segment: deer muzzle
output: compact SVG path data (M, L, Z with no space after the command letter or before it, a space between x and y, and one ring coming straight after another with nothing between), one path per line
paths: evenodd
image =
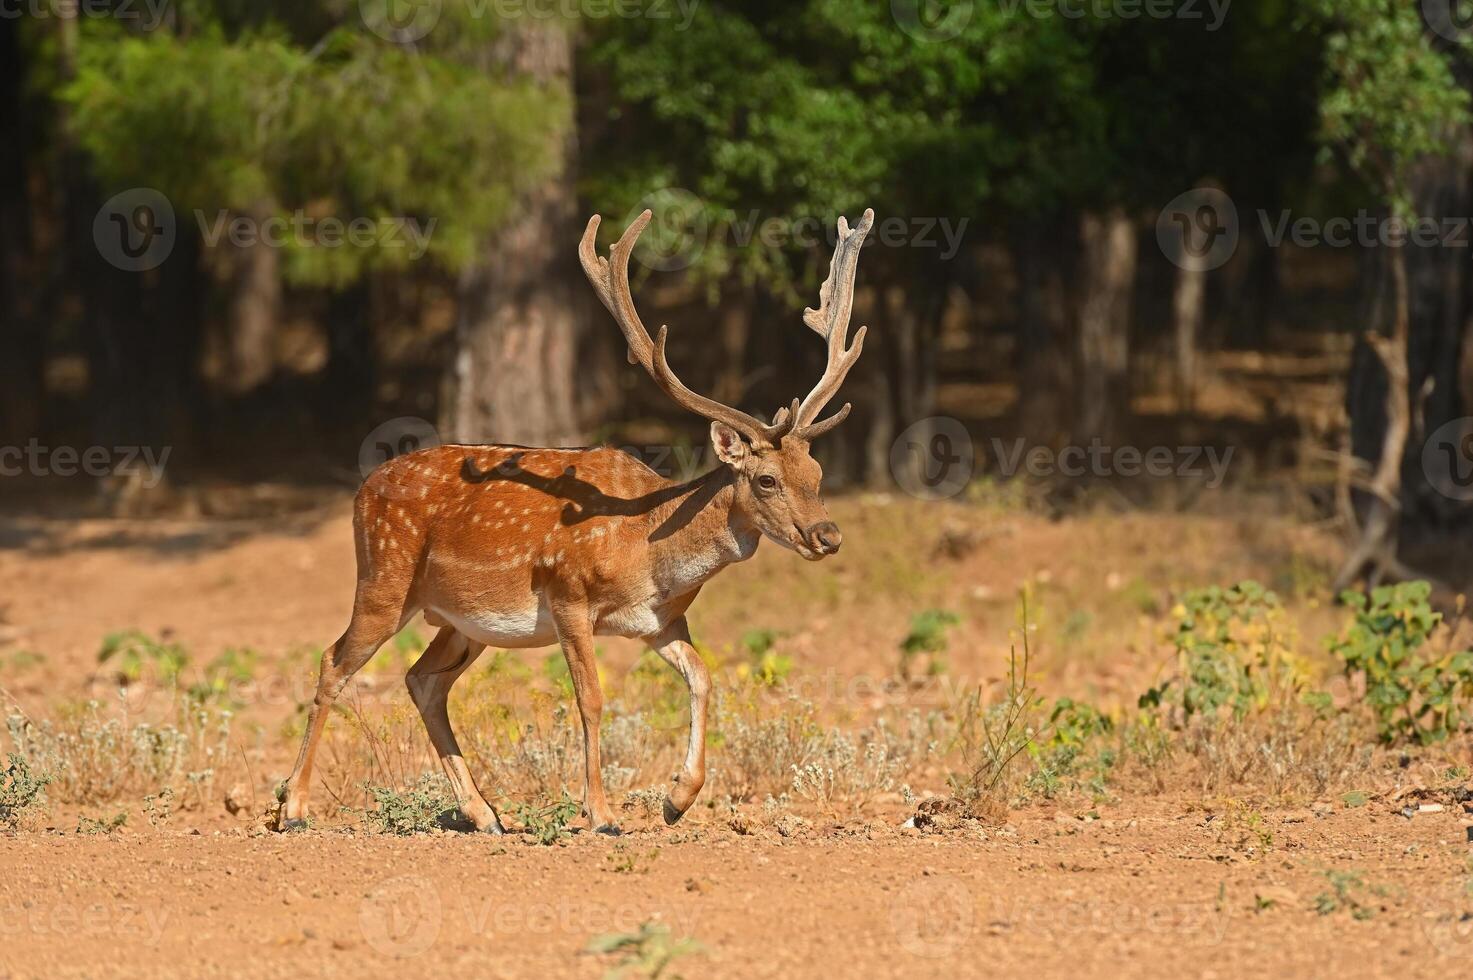
M804 532L805 542L818 556L828 556L837 552L842 544L843 536L837 525L831 521L824 521L811 526Z

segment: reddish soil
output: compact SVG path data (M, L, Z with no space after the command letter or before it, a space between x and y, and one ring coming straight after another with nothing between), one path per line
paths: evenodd
M1473 945L1473 868L1459 804L1405 818L1389 784L1356 809L1335 799L1253 804L1263 813L1247 847L1228 823L1234 801L1196 797L1185 787L1098 804L1034 805L1012 812L1008 825L932 836L898 828L906 813L894 797L861 818L815 821L795 838L734 832L717 808L697 807L677 829L634 820L620 841L583 834L559 846L454 833L391 838L337 826L279 837L218 806L181 810L164 831L136 818L111 837L72 834L76 813L59 807L35 830L0 838L0 977L262 975L600 977L621 958L584 952L596 935L633 932L652 919L703 947L674 961L666 976L1052 976L1425 975L1465 971ZM813 567L770 548L709 586L692 613L699 636L724 647L753 625L788 631L788 646L806 676L888 676L910 612L940 603L964 613L949 659L957 676L978 680L1001 672L1019 585L1036 587L1039 671L1049 692L1120 701L1159 668L1159 616L1176 588L1255 575L1288 590L1303 577L1307 596L1323 576L1325 541L1264 518L1110 515L1049 521L1016 510L928 507L854 498L835 507L849 543L839 560ZM95 661L101 636L125 627L173 636L202 659L241 645L263 652L262 680L287 692L247 707L242 717L268 734L251 750L252 792L264 800L289 766L295 746L271 733L311 689L310 669L285 651L329 641L343 628L352 591L352 548L343 501L315 515L266 523L0 522L0 657L24 649L45 654L41 668L0 671L0 691L34 713L111 687ZM1310 599L1296 600L1295 621L1317 625L1333 618ZM604 653L612 671L624 670L638 651L613 642ZM1461 746L1447 760L1469 762Z
M1473 950L1473 919L1466 919L1466 851L1456 819L1448 814L1410 820L1364 808L1323 817L1275 816L1276 849L1262 860L1241 860L1224 852L1201 812L1186 806L1154 806L1133 814L1111 808L1087 825L1069 814L1031 812L984 837L925 839L882 828L829 839L786 841L697 826L674 844L667 830L630 833L626 846L661 849L646 871L611 872L609 840L585 835L559 848L452 833L404 839L329 832L287 836L152 834L103 839L34 835L0 840L1 976L30 977L122 975L601 976L618 958L583 952L593 936L634 930L652 918L700 941L705 951L679 958L671 972L686 976L1115 976L1123 974L1210 977L1257 975L1371 977L1461 972ZM1364 913L1313 911L1317 896L1334 891L1323 871L1352 869L1364 876Z

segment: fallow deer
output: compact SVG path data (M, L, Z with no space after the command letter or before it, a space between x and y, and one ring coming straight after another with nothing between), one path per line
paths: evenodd
M485 649L562 645L581 718L585 755L584 813L595 831L619 833L602 785L599 738L602 698L594 655L595 635L641 638L682 675L689 689L690 723L687 757L663 808L671 825L692 805L704 781L709 674L690 641L685 613L704 583L727 565L750 558L763 535L813 561L838 552L843 537L820 499L821 466L810 456L810 443L846 418L850 404L820 422L818 417L862 352L864 326L848 341L857 259L874 214L868 210L853 229L840 217L837 242L818 308L804 310L803 321L827 342L827 368L807 396L778 411L770 424L686 388L666 362L666 326L651 340L630 296L628 260L652 213L643 211L604 258L595 252L599 215L589 220L578 251L585 274L627 340L629 354L678 405L710 420L712 445L721 466L686 483L666 480L632 456L611 448L559 449L488 445L442 445L391 459L371 473L354 499L357 586L351 620L343 636L324 654L299 756L277 820L281 830L304 824L315 750L331 706L351 677L412 617L420 611L440 631L405 679L463 812L484 833L504 833L497 814L480 793L462 757L446 711L449 689Z

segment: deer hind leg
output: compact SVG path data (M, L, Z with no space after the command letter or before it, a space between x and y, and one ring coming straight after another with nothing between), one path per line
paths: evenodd
M505 832L498 816L479 791L463 758L448 716L448 695L453 685L484 651L484 645L472 642L449 626L442 628L430 645L406 674L406 684L453 789L460 809L482 832L500 835Z
M278 815L277 826L280 831L305 826L313 764L318 743L334 703L350 679L400 627L415 610L406 609L400 602L390 603L372 598L360 587L351 621L345 633L323 654L316 694L308 712L305 735L296 765L286 784L284 801Z
M589 819L591 828L600 833L615 835L620 833L606 799L602 779L599 737L603 700L594 652L593 636L586 610L581 608L562 612L554 611L559 640L567 661L582 724L585 753L585 797L584 810Z
M710 678L708 669L691 642L687 623L683 616L671 622L661 634L649 640L650 644L662 658L680 673L688 686L690 698L690 724L688 750L682 772L676 776L675 784L664 803L664 819L668 826L676 823L695 801L705 781L705 748Z

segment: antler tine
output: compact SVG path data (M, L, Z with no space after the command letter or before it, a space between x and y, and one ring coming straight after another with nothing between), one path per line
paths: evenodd
M730 425L754 444L774 444L794 427L796 416L767 425L737 409L696 393L681 382L669 365L664 351L669 327L661 326L653 342L637 312L629 287L628 260L641 234L652 218L652 212L646 208L629 226L612 248L608 260L596 255L595 240L601 216L591 217L579 247L579 256L586 275L605 306L613 316L628 344L630 361L641 365L673 401L698 415Z
M852 344L848 344L848 331L858 259L864 240L873 223L874 211L867 208L858 224L851 230L844 216L837 219L838 236L828 276L820 288L820 304L818 309L806 308L803 315L804 323L827 341L827 365L819 381L803 400L796 413L795 433L806 439L812 439L829 431L847 416L850 406L846 405L839 413L822 423L814 424L816 416L834 396L860 355L867 330L863 325L856 333Z

